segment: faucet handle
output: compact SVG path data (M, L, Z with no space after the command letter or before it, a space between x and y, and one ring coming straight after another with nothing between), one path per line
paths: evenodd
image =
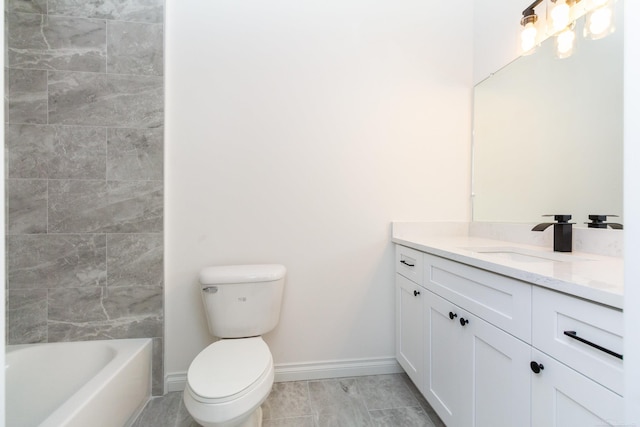
M618 217L618 215L609 215L593 214L595 215L590 214L587 218L591 221L587 223L584 223L588 225L588 228L607 228L608 226L614 229L623 229L622 224L614 223L607 223L607 217Z
M545 215L541 215L544 217L554 217L554 220L560 223L567 223L572 217L572 215L566 214L549 214Z
M594 222L606 222L608 216L609 217L618 217L618 215L608 215L596 214L594 215L590 214L589 216L588 214L588 219Z

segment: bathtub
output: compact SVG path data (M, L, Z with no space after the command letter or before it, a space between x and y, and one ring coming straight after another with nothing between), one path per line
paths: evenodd
M131 424L149 398L151 382L151 357L152 345L150 339L127 339L119 340L40 344L7 346L6 361L6 427L70 427L105 426L122 427Z

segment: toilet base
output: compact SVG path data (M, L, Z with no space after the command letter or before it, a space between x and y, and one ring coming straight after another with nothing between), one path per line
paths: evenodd
M262 427L262 411L261 406L256 409L246 421L240 426L238 427Z

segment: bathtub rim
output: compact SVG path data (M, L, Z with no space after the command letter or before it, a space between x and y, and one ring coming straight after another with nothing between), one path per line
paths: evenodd
M77 390L65 401L45 418L38 427L54 427L66 425L94 398L121 372L125 369L130 362L143 352L147 351L150 357L149 362L150 370L146 386L146 398L130 416L125 426L130 425L143 409L150 397L152 382L152 338L134 338L130 339L99 340L46 343L23 344L6 346L7 353L29 348L49 346L67 346L71 344L78 346L90 346L99 343L116 348L116 355L92 377Z

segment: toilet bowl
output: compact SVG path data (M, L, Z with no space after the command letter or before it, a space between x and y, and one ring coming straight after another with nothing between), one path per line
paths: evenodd
M284 277L287 269L280 265L246 265L242 266L209 267L202 270L200 278L202 296L209 329L212 334L222 339L210 345L197 355L188 369L187 382L183 396L185 407L194 419L204 427L260 427L262 423L262 412L260 406L268 396L274 381L274 368L272 355L261 335L273 329L278 324Z
M260 406L269 394L274 381L274 370L272 357L268 347L261 337L225 339L210 345L195 358L188 371L184 400L186 408L195 420L205 427L217 427L260 426L262 417Z

